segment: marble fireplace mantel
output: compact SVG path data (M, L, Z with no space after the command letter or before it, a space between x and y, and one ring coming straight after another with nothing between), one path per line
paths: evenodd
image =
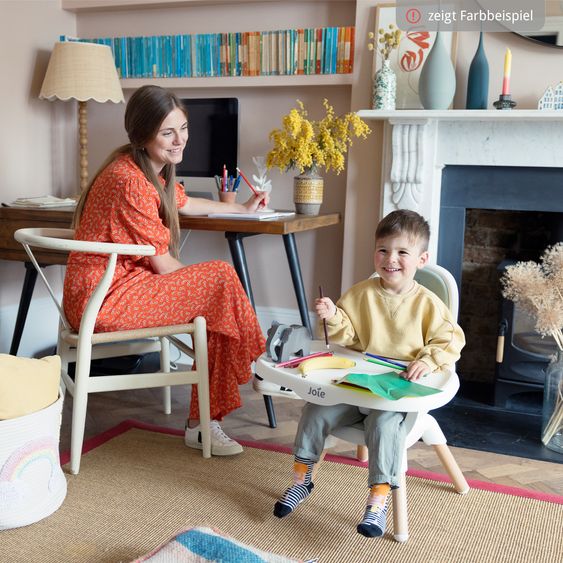
M382 164L382 184L381 217L396 209L412 209L422 214L430 223L432 234L430 244L431 256L436 258L437 252L442 168L447 165L563 167L563 111L513 110L508 111L490 110L359 110L357 114L365 120L385 121L384 134L384 148Z

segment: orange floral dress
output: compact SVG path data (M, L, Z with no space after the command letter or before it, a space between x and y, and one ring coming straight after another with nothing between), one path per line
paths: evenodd
M252 307L232 266L224 261L213 261L187 266L168 274L159 275L154 272L147 257L135 256L119 256L112 283L98 316L94 332L103 332L188 323L196 316L204 316L207 322L211 412L212 419L220 420L230 412L242 406L238 386L248 382L251 376L250 364L265 350L264 338ZM157 256L164 254L169 250L170 233L158 214L160 199L156 190L129 155L114 160L99 176L90 191L75 238L82 240L155 246ZM64 284L64 312L73 328L78 328L86 304L105 270L108 259L107 255L70 253ZM193 385L189 418L199 418L197 390ZM185 206L187 198L181 186L176 184L176 197L178 208Z

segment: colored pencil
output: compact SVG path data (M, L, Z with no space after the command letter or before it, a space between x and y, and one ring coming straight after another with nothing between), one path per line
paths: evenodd
M365 355L375 359L377 359L396 366L401 368L405 368L405 365L392 360L385 357L366 352L364 352Z
M245 182L248 185L255 195L258 195L258 191L255 188L249 181L241 170L237 167L236 169L237 171Z
M328 336L326 319L323 319L323 324L324 334L326 346L327 349L330 349L330 346ZM321 299L324 297L322 287L323 286L319 285L319 295Z
M397 364L392 364L379 360L368 358L366 358L366 361L382 366L393 369L402 371L406 371L407 368L404 366L399 367Z
M311 358L323 356L332 356L334 352L322 351L307 355L302 357L298 357L281 363L275 364L275 367L297 367L301 363L306 360Z

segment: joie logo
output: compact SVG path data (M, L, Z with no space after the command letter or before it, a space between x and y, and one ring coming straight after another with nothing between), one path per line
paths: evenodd
M321 387L317 388L315 388L309 387L309 389L308 394L314 396L321 398L324 398L325 396L325 392L321 390L323 389Z

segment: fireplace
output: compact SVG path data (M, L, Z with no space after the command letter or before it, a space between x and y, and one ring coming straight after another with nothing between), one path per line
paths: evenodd
M386 120L382 172L382 202L380 212L381 217L398 208L408 208L419 212L429 220L432 232L430 244L431 259L449 269L457 280L463 294L463 269L467 220L473 220L475 213L485 214L493 222L495 213L531 214L540 220L557 215L555 223L563 216L563 113L532 110L497 111L485 110L454 110L440 111L408 110L389 112L365 110L358 113L365 119ZM483 300L483 308L493 321L493 337L498 332L500 301L498 290L496 307ZM494 381L494 354L491 354L490 375ZM511 251L500 258L522 259ZM463 358L457 367L463 383ZM466 349L464 353L475 358L479 352ZM498 259L493 268L498 284ZM495 338L491 338L491 349L495 347ZM525 230L520 226L515 232L521 233Z
M460 288L460 323L466 334L467 344L458 366L458 372L463 381L480 381L495 385L495 403L504 407L511 394L541 388L543 371L549 360L549 354L539 355L535 352L542 346L533 332L533 326L523 330L512 321L518 319L511 304L501 300L499 262L537 260L545 248L563 238L563 169L553 168L470 166L447 166L443 169L441 187L440 220L437 261L453 273ZM499 366L494 366L500 322L506 324L505 356Z

